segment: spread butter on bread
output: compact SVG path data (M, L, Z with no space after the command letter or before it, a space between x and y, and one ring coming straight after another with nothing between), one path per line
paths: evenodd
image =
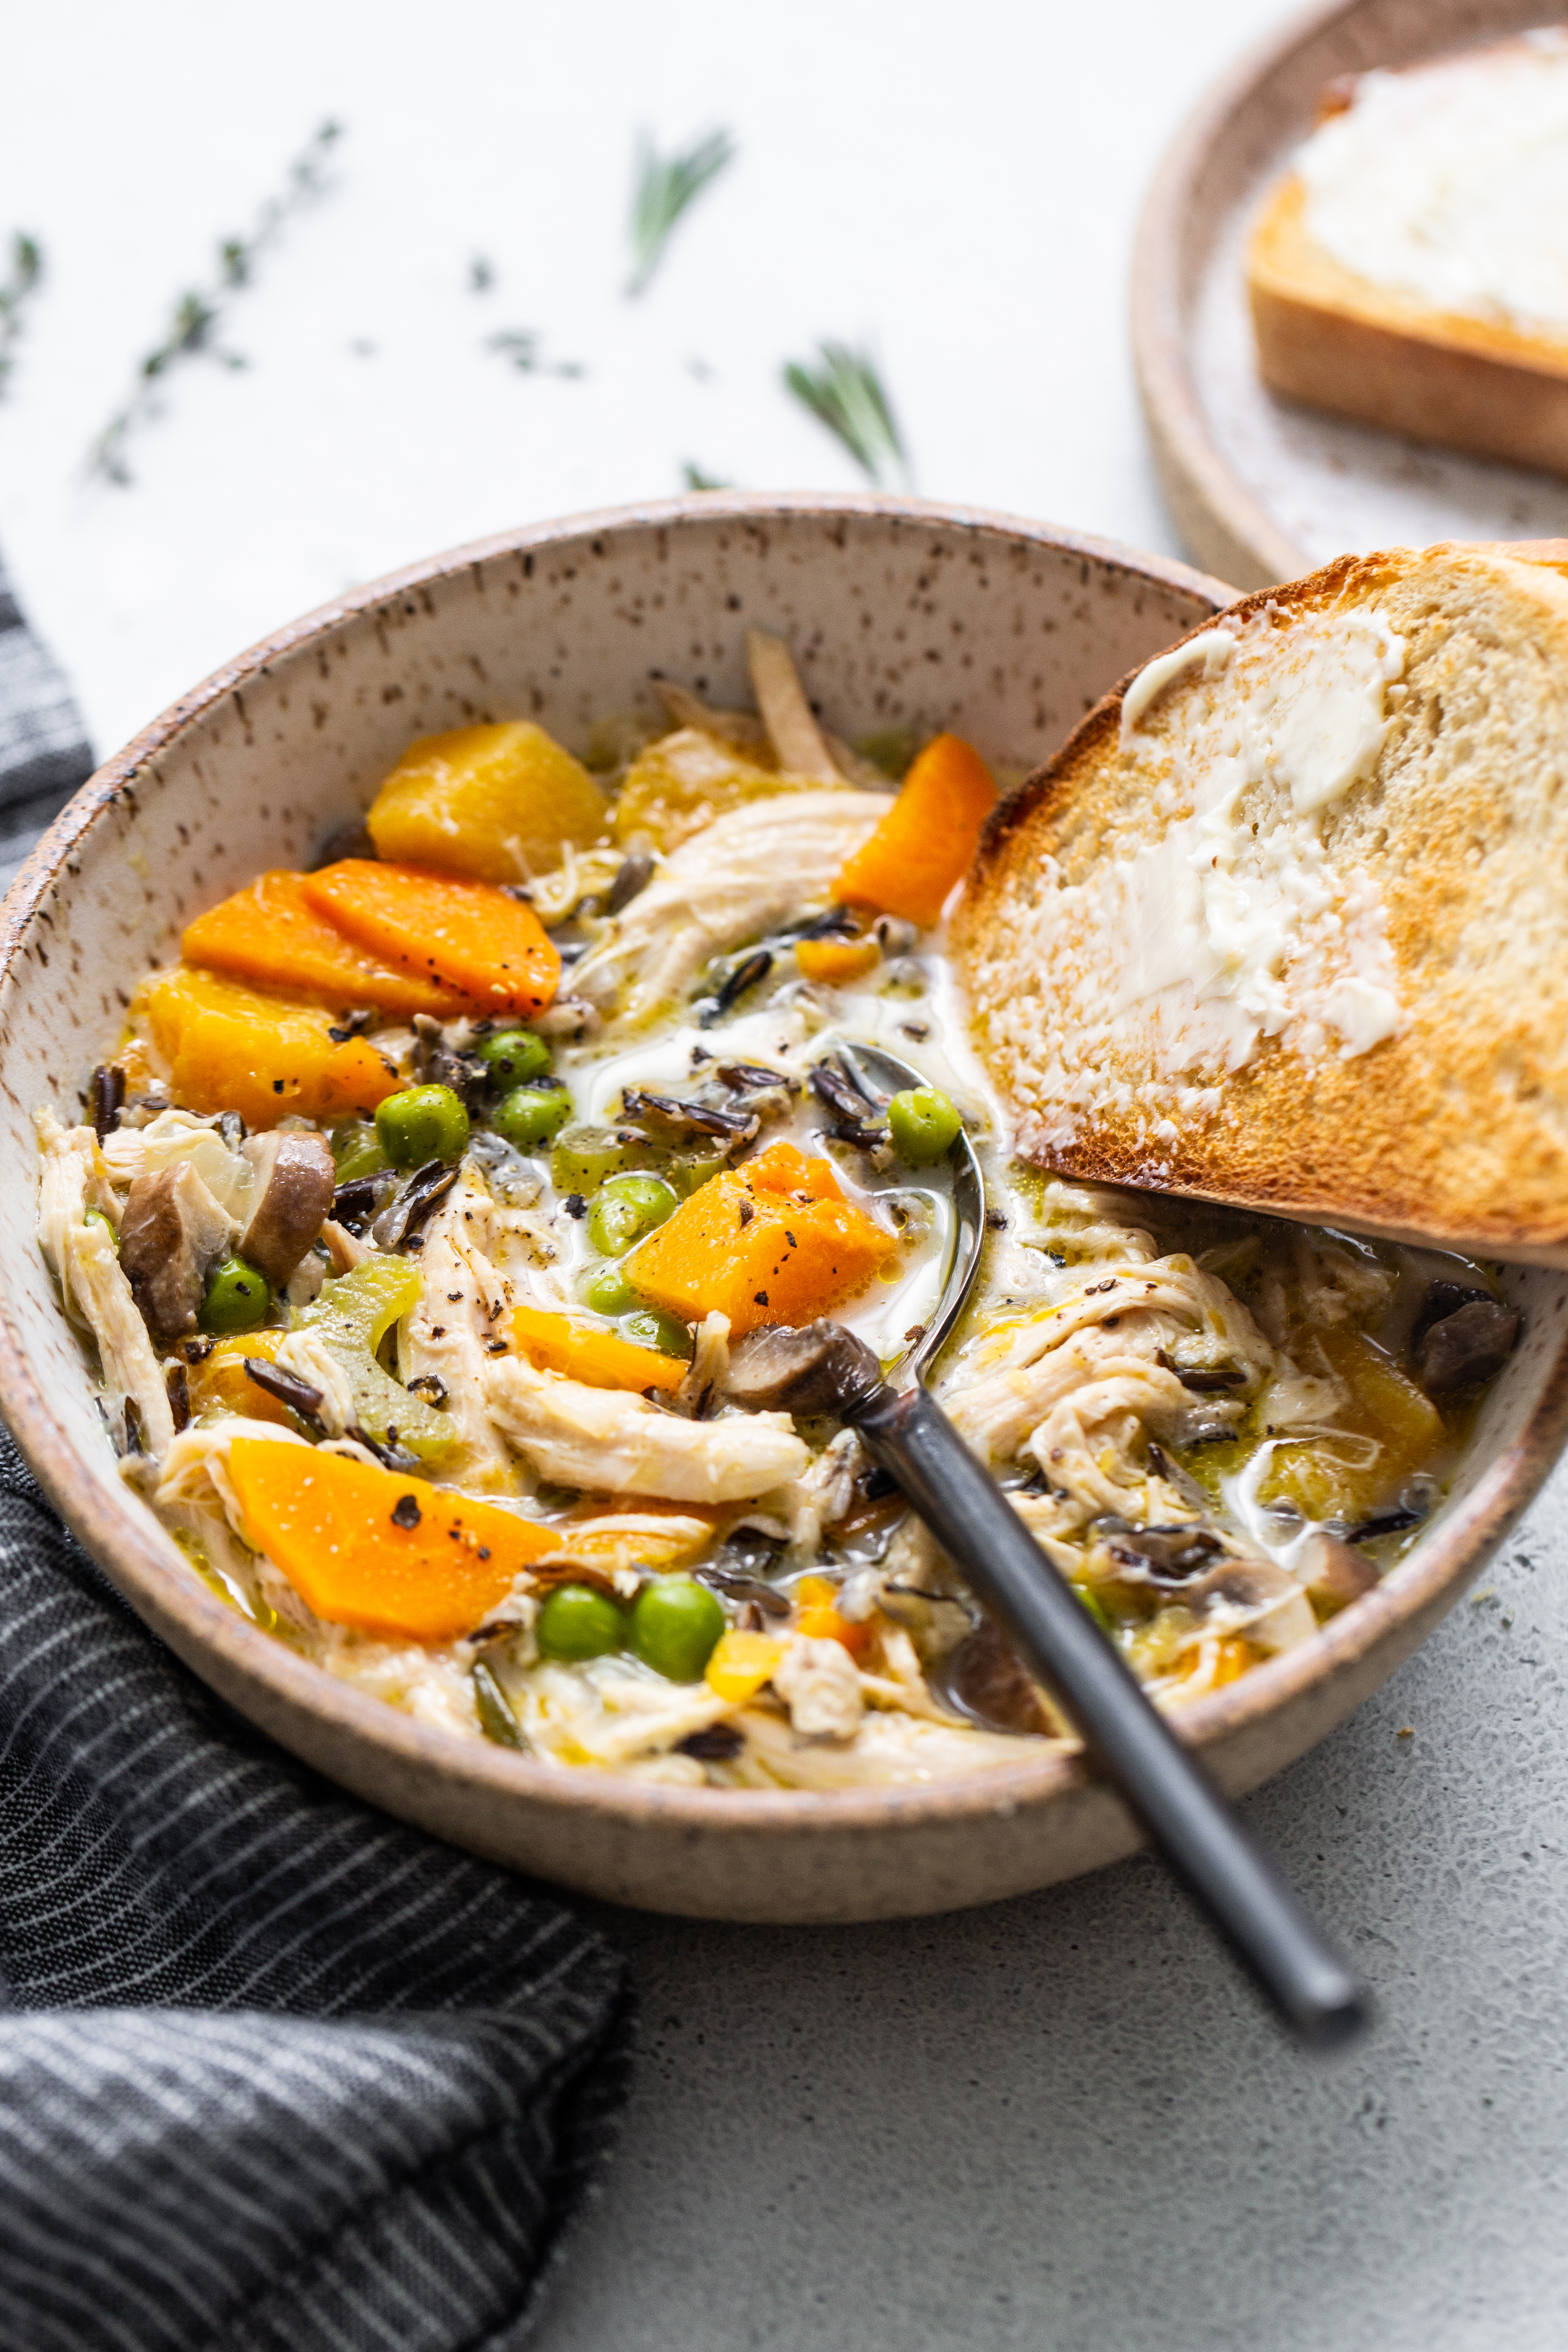
M953 919L953 945L983 1057L1013 1111L1024 1156L1079 1178L1163 1189L1452 1247L1568 1265L1568 542L1509 547L1449 545L1342 559L1302 581L1244 598L1097 704L1058 754L996 809Z
M1568 474L1568 33L1553 27L1395 71L1374 71L1331 87L1319 127L1267 198L1250 240L1247 272L1261 373L1271 390L1302 403L1446 446Z

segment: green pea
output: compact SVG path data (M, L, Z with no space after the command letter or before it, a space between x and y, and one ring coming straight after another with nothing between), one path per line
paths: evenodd
M104 1226L108 1233L111 1243L118 1253L119 1243L118 1234L112 1222L105 1213L96 1207L89 1206L84 1211L83 1223ZM633 1302L628 1297L628 1305Z
M645 1169L656 1164L656 1150L640 1136L602 1126L582 1124L564 1129L557 1139L552 1157L552 1181L559 1194L591 1194L609 1177L634 1169Z
M520 1028L497 1032L472 1045L470 1052L485 1066L495 1087L505 1089L548 1074L552 1061L547 1044L531 1030Z
M374 1126L370 1122L357 1118L347 1122L333 1130L330 1140L338 1183L342 1184L384 1171L388 1163Z
M643 1307L623 1317L620 1327L623 1336L638 1345L652 1349L664 1355L689 1360L694 1349L689 1328L672 1315L652 1307Z
M408 1087L384 1099L375 1111L375 1132L387 1159L396 1168L412 1171L434 1160L454 1161L461 1158L468 1141L469 1118L462 1101L451 1088L438 1084Z
M606 1256L619 1256L635 1243L664 1223L678 1206L676 1194L668 1183L652 1176L626 1175L610 1178L601 1187L589 1215L588 1233L594 1245Z
M265 1277L252 1264L231 1255L218 1261L208 1276L198 1319L203 1331L221 1335L249 1330L263 1323L270 1309L270 1292Z
M600 1315L615 1318L631 1313L639 1304L637 1297L617 1264L613 1262L592 1268L579 1283L579 1295L584 1304Z
M673 1681L689 1683L700 1679L725 1625L723 1612L712 1592L689 1575L676 1574L659 1578L643 1588L630 1613L630 1646L647 1665Z
M584 1660L619 1650L626 1636L626 1622L621 1611L603 1592L584 1584L569 1584L557 1587L543 1603L537 1622L537 1641L543 1655L567 1661Z
M956 1107L945 1094L931 1086L900 1091L891 1097L887 1113L891 1141L900 1157L910 1165L932 1163L944 1156L962 1130L962 1118Z
M522 1152L532 1151L552 1141L572 1115L572 1099L566 1088L559 1084L541 1085L521 1084L506 1094L491 1114L491 1123L496 1131Z

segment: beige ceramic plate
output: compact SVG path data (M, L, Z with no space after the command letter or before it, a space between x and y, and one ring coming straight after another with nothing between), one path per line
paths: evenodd
M1275 400L1258 375L1244 275L1245 246L1258 202L1311 126L1319 91L1337 75L1410 62L1549 21L1561 12L1545 0L1338 0L1291 25L1217 86L1185 125L1150 188L1133 265L1134 341L1140 385L1164 492L1184 541L1198 560L1248 588L1295 577L1343 552L1440 541L1552 538L1568 535L1568 481L1448 453Z
M410 738L464 721L531 715L579 747L594 717L628 706L662 672L725 701L742 697L742 635L751 622L784 634L831 725L848 735L902 721L957 728L995 761L1026 766L1054 747L1103 689L1207 615L1228 592L1183 567L1016 521L902 500L707 498L517 531L376 583L281 632L191 693L97 774L53 828L5 899L0 963L0 1407L55 1503L135 1608L197 1672L268 1732L350 1788L444 1836L552 1878L642 1906L744 1919L826 1920L911 1915L1006 1895L1111 1860L1137 1842L1122 1809L1076 1764L1020 1744L1017 1766L950 1785L816 1795L658 1788L552 1768L416 1724L309 1664L217 1601L117 1474L79 1350L59 1313L36 1244L35 1106L70 1103L93 1062L115 1043L131 986L173 951L184 920L265 866L304 858L326 831L360 809ZM1230 1789L1249 1787L1321 1738L1387 1675L1456 1597L1543 1477L1563 1435L1568 1384L1560 1362L1568 1278L1523 1271L1509 1279L1527 1315L1525 1341L1489 1402L1457 1491L1410 1559L1315 1642L1188 1709L1184 1720Z

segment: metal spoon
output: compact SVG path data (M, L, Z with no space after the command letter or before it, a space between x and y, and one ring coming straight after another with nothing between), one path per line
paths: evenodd
M954 1328L978 1269L984 1228L984 1186L973 1146L962 1132L949 1152L954 1214L941 1303L920 1338L886 1374L867 1344L837 1324L755 1333L736 1353L736 1376L748 1398L816 1412L834 1410L855 1428L1077 1728L1091 1759L1116 1787L1172 1868L1302 2042L1322 2049L1350 2040L1368 2020L1368 1998L1276 1868L1237 1820L1191 1751L1178 1738L920 1379ZM838 1051L870 1107L881 1108L893 1091L927 1083L916 1069L881 1048L857 1045Z

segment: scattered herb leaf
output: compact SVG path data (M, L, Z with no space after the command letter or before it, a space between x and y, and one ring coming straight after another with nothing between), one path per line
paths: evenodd
M487 349L505 356L520 373L547 374L563 378L581 378L588 373L582 363L575 362L552 362L544 357L541 331L531 329L502 330L488 339Z
M865 353L836 341L824 340L818 342L815 366L791 361L783 371L786 388L837 439L872 482L882 485L893 475L909 484L910 473L899 428L875 362Z
M630 229L634 268L626 293L634 299L644 292L660 264L671 235L686 211L734 157L736 151L728 130L715 129L685 150L662 159L646 133L639 139Z
M727 480L708 474L691 460L685 460L682 466L682 475L685 488L689 491L696 492L724 489L732 487Z
M4 397L15 362L27 302L39 284L43 268L42 252L36 239L23 231L13 233L9 271L0 285L0 397Z
M227 299L251 283L258 257L278 239L289 219L328 190L323 166L341 132L341 125L330 121L322 122L289 167L283 189L262 205L247 235L220 240L215 280L204 288L189 289L177 298L163 340L141 360L129 399L96 438L89 452L87 471L120 487L132 480L125 447L135 428L159 415L158 392L162 381L181 360L208 354L232 369L247 364L240 355L219 349L214 339Z
M496 279L495 268L489 257L481 254L476 254L470 258L468 281L470 290L478 295L491 290Z

